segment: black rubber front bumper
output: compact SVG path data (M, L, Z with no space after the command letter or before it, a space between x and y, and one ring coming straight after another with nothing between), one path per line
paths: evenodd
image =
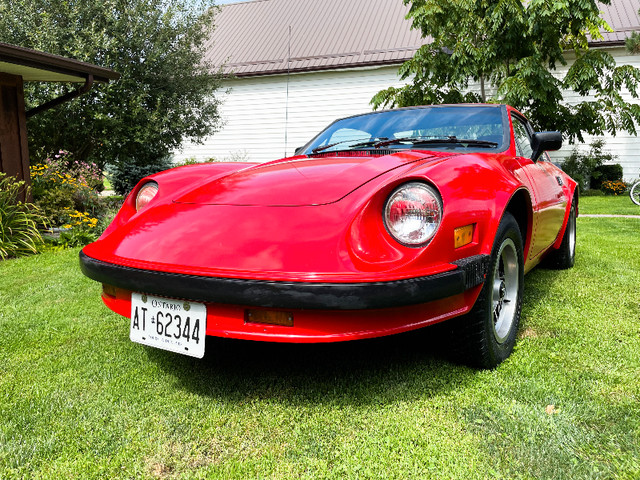
M384 282L338 283L322 283L252 280L198 276L138 269L100 261L80 252L80 264L82 272L90 278L99 282L132 291L194 301L288 309L354 310L390 308L429 302L459 294L482 283L485 277L489 257L485 255L474 256L455 262L456 269L436 275Z

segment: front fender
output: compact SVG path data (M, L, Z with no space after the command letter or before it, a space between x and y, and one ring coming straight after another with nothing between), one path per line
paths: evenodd
M518 191L524 191L531 198L525 184L518 176L526 176L520 169L518 161L512 157L504 155L475 155L471 154L451 158L448 162L435 165L426 172L426 176L437 186L443 198L444 210L444 219L450 230L471 224L475 225L473 243L476 249L473 254L490 254L495 236L503 214ZM464 258L466 246L455 250L453 257L459 254ZM529 217L526 221L531 222Z

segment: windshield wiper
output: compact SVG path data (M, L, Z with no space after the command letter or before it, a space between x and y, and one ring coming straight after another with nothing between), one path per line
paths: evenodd
M359 139L355 138L357 139L348 139L322 146L317 147L313 149L312 148L312 153L317 153L325 150L337 145L348 142L352 142L360 140L365 140L363 139ZM363 142L366 144L370 143L374 144L377 139L374 141ZM358 146L362 144L355 144L357 145L352 145L354 146Z
M479 146L494 147L498 146L498 143L484 140L470 139L459 139L454 136L448 136L450 137L436 138L405 137L404 137L377 142L373 146L377 148L399 143L424 144L469 144Z
M371 140L355 144L350 146L350 148L359 147L376 146L382 141L386 141L390 140L386 137L379 137Z
M351 145L347 148L350 149L357 147L374 146L382 140L385 141L389 139L386 137L376 137L376 138L365 141ZM348 142L352 142L360 140L365 140L363 139L349 139L314 148L311 153L317 153L337 145Z
M337 142L330 144L314 148L313 150L312 148L312 153L317 153L342 143L347 142L345 141L340 141L342 142Z

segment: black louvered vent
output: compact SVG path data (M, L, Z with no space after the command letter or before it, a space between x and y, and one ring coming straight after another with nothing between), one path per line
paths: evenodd
M376 149L374 150L348 150L342 151L320 152L313 154L308 154L308 158L340 157L354 157L371 156L375 157L387 155L397 152L397 150L383 149Z

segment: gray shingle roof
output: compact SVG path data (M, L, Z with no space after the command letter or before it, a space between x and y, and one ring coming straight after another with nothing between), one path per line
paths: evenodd
M413 55L423 42L419 31L411 29L411 22L405 18L409 8L400 0L255 0L247 2L224 5L216 18L216 28L206 45L207 52L205 59L216 66L225 64L225 73L233 73L238 76L249 76L293 72L402 63ZM612 0L612 6L601 5L605 19L615 31L611 33L604 32L604 38L593 45L619 45L633 31L640 31L639 0Z

